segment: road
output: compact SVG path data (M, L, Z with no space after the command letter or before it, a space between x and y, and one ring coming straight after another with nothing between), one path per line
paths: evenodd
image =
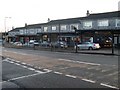
M106 88L105 86L101 86L98 84L87 82L76 77L68 76L70 75L65 75L55 72L48 70L36 69L31 67L27 65L24 65L19 63L19 64L16 62L9 59L4 59L3 62L3 88L15 88L13 87L20 88L24 88L22 89L29 88L69 88L67 87L72 88ZM9 69L8 71L8 67L12 67Z
M16 49L8 48L4 48L3 51L3 56L8 57L10 57L4 60L3 61L3 82L10 81L14 81L18 83L20 85L17 85L26 88L65 88L90 88L114 88L118 89L118 56L93 55L87 54L80 54L70 53L56 52L42 51L32 50ZM27 71L24 71L24 69L26 69L25 65L26 67L27 65ZM13 71L9 71L9 69L11 70ZM28 82L30 83L32 84L28 84ZM23 67L22 68L22 69L19 68ZM32 67L32 69L29 68ZM15 70L13 69L16 68ZM39 72L40 70L40 74ZM74 81L74 85L73 83Z

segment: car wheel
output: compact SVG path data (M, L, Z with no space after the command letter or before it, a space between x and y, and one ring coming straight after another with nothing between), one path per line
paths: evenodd
M89 50L93 50L93 48L91 47L89 47Z

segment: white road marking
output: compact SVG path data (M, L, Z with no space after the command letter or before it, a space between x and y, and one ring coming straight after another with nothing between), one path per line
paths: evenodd
M43 74L48 72L44 72L37 70L35 70L35 72Z
M64 73L57 72L53 72L56 74L62 75Z
M36 69L32 68L26 68L33 71Z
M19 66L21 65L17 63L16 63L15 64Z
M7 62L12 63L13 63L15 62L9 61Z
M110 74L107 75L110 76L118 74L118 71Z
M95 83L95 81L86 79L82 79L83 81L92 82L90 83Z
M21 62L16 60L15 62L20 63L18 62Z
M23 76L15 78L13 78L6 81L9 81L16 80L25 78L35 76L40 74L42 73L38 73L34 74Z
M100 85L105 86L111 88L120 89L117 87L113 86L102 83L100 83Z
M86 62L76 61L65 59L58 59L58 60L71 62L78 63L80 63L90 65L98 65L98 66L102 64L92 63Z
M51 72L53 70L46 69L42 69L47 72Z
M29 68L26 66L21 65L21 67L25 68Z
M70 75L65 75L65 76L73 78L78 78L76 76Z
M26 65L27 64L23 62L22 64Z

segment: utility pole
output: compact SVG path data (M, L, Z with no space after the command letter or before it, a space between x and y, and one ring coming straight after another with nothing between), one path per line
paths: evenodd
M75 53L79 52L78 51L78 47L77 44L78 46L77 42L78 44L77 39L77 32L78 34L77 29L75 26L72 26L75 31L76 38L75 45L76 49L75 47Z
M7 30L6 23L6 19L11 19L11 17L6 17L5 16L4 21L5 33L5 43L7 40Z

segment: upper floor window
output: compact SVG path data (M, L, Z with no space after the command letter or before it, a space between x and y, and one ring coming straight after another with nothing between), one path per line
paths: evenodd
M98 20L98 26L109 26L109 24L108 20Z
M83 28L88 29L92 28L92 21L87 21L83 22Z
M66 30L67 28L67 26L65 25L61 25L60 29L62 30Z
M116 27L120 27L120 19L116 19Z
M24 30L21 29L20 32L20 34L24 34Z
M37 31L39 34L41 32L41 28L38 28Z
M56 26L52 26L52 30L57 30L57 27Z
M44 32L47 32L48 31L48 27L44 27Z
M73 29L74 26L78 31L78 24L71 24L70 26L70 30L73 31L74 31L74 27Z
M30 34L34 34L34 29L30 29L29 28Z

